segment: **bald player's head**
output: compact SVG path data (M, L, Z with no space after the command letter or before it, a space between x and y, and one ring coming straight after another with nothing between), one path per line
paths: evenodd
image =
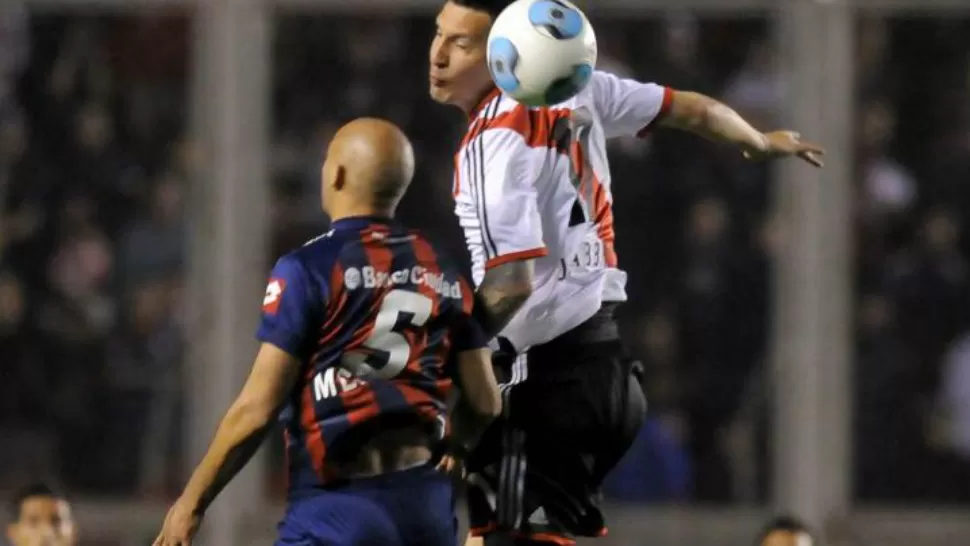
M412 147L408 139L398 127L387 121L374 118L361 118L350 122L339 129L330 142L322 170L322 198L324 211L333 219L349 216L366 215L391 216L412 179L414 171L414 156Z

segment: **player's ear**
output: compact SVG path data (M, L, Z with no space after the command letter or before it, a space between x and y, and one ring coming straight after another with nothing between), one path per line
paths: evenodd
M337 165L334 169L333 179L331 183L334 189L338 191L343 189L346 184L346 169L341 165Z
M11 544L17 544L17 523L10 523L6 526L5 533L7 540Z

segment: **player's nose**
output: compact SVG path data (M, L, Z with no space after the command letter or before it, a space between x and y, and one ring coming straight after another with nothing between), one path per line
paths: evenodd
M433 68L443 69L447 67L448 63L448 57L444 47L432 47L430 54L430 61Z

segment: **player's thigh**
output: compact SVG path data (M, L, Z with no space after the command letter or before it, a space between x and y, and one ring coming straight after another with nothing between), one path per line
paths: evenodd
M352 494L326 492L291 504L278 528L278 539L274 546L401 546L400 540L392 520L377 503L368 498Z
M596 461L594 475L597 483L601 483L610 470L622 459L637 437L646 419L647 402L640 379L640 373L631 373L624 386L617 386L617 396L620 401L613 420L612 427L613 431L596 452L595 457Z
M605 520L599 506L599 490L606 473L620 460L635 438L644 418L645 404L640 384L634 372L636 363L627 358L622 346L617 342L594 344L530 353L529 380L513 388L511 404L513 425L523 431L527 471L525 482L526 495L521 504L527 518L541 507L553 524L531 526L541 535L565 529L575 535L595 536L604 531Z
M636 363L627 357L621 343L617 342L540 347L529 352L527 363L527 380L512 387L509 397L510 418L514 426L526 431L531 438L557 438L556 443L562 448L595 451L605 444L622 444L631 440L643 419L643 405L631 398L631 391L642 398L642 393L633 372Z

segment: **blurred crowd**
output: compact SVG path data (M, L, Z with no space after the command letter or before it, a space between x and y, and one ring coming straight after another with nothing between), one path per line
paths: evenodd
M32 474L61 477L72 488L106 493L165 489L167 458L180 453L171 438L177 435L175 412L183 334L179 326L185 222L182 214L186 172L183 138L186 53L185 20L158 17L101 19L34 17L4 2L0 19L0 197L0 349L3 379L0 383L0 435L4 438L0 471L8 482Z
M182 471L180 389L185 338L182 296L186 234L183 197L192 178L192 147L186 135L189 59L189 19L159 16L99 18L36 16L0 7L0 429L0 487L26 472L54 476L76 491L146 495L170 493ZM854 484L857 497L884 501L970 501L970 427L970 233L963 217L970 201L970 20L860 20L854 198L856 281ZM787 238L771 214L774 186L767 168L746 163L736 153L687 135L660 131L646 139L612 142L615 214L620 265L630 273L630 300L621 319L628 346L645 365L651 414L634 448L607 483L607 495L628 502L759 502L770 484L767 438L770 417L765 359L770 330L772 254ZM318 170L323 145L339 124L358 115L384 116L400 124L414 140L419 164L415 182L402 207L402 217L460 255L466 254L451 211L451 156L464 129L461 114L433 104L425 95L430 18L375 20L282 15L277 19L274 66L272 170L273 258L327 228L318 206ZM762 128L779 127L785 88L763 19L713 20L673 15L636 21L597 20L602 69L723 98Z

